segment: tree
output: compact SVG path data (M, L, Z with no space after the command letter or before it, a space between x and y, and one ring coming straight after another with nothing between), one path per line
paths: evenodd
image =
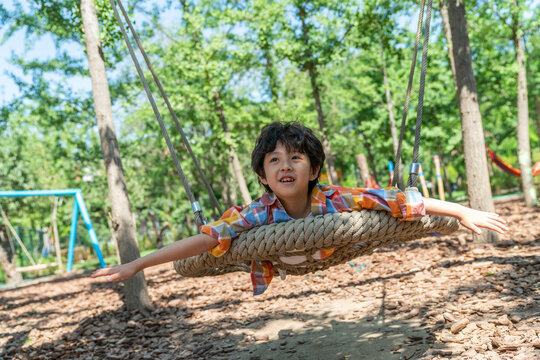
M461 121L467 180L467 190L469 198L469 204L473 208L485 211L493 212L494 208L488 172L481 113L479 108L478 97L474 75L467 25L464 0L448 0L448 12L452 42L452 47L455 63L457 91L457 97ZM475 240L483 242L495 242L498 238L494 232L486 231L481 235L475 235Z
M528 30L534 26L534 22L525 20L522 15L526 9L524 2L515 0L502 0L498 1L487 1L480 3L479 12L479 17L494 16L498 21L494 24L480 23L480 27L483 31L484 36L498 39L498 43L502 45L500 52L505 51L510 58L513 54L515 61L508 64L506 74L515 74L515 78L507 77L516 82L511 84L514 88L511 93L515 93L516 102L511 102L512 112L512 117L517 116L516 132L517 144L517 159L521 172L521 182L526 206L531 207L538 205L537 195L533 183L531 164L531 158L528 92L528 80L523 37ZM531 79L534 84L534 75Z
M531 164L529 130L529 118L527 82L527 78L522 36L521 4L517 0L513 0L512 23L511 29L515 50L516 62L518 67L517 78L517 114L518 122L517 126L518 148L518 157L521 173L521 178L526 207L531 207L538 206L538 201L533 182Z
M120 156L112 112L110 97L103 52L99 36L98 20L93 0L81 0L80 7L84 30L84 35L91 76L95 110L101 142L103 156L105 163L113 221L113 225L119 249L121 263L127 263L140 257L134 220L130 207L129 199ZM133 277L124 281L125 301L128 309L150 308L150 301L143 272L139 273Z
M290 3L295 12L297 26L291 21L288 25L287 45L285 51L288 58L296 64L300 69L308 74L319 127L322 137L322 142L327 161L327 172L330 183L338 184L338 180L328 135L328 130L322 105L321 96L321 85L320 70L331 61L333 56L343 50L344 40L352 27L352 22L346 5L336 1L328 2L318 0L312 1L294 0Z

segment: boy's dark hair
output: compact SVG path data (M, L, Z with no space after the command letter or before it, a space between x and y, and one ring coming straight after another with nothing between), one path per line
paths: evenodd
M308 189L310 193L318 182L325 159L325 155L320 140L313 134L312 130L297 122L275 122L263 127L257 141L251 156L251 164L254 171L260 176L265 177L263 162L266 154L272 152L276 147L278 141L282 143L288 151L295 151L309 155L312 170L319 167L319 171L316 179L309 182ZM259 178L259 182L263 185L267 191L272 192L271 188L267 185L262 184Z

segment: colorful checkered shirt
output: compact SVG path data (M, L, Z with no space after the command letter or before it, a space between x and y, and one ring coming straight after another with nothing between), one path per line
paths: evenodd
M416 188L409 188L403 192L394 186L383 189L357 188L349 188L327 185L318 185L312 190L311 199L311 216L322 215L329 213L348 212L361 209L384 210L403 220L416 220L425 215L424 203L421 195ZM200 227L200 231L218 240L219 244L214 248L210 250L211 254L218 257L224 254L229 248L232 240L242 232L259 226L292 220L274 194L267 192L247 206L236 206L226 211L219 220ZM253 261L251 276L254 296L261 294L267 289L274 275L273 267L271 261ZM326 249L314 254L314 258L324 258L333 254L334 249Z

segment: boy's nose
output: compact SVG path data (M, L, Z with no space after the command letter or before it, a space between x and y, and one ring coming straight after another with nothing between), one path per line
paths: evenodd
M290 162L289 161L285 161L283 162L282 163L282 167L281 165L282 170L290 170L292 167Z

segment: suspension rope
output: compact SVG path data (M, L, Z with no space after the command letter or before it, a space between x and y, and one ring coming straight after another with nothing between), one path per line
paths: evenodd
M113 0L109 0L110 3L124 39L146 93L148 99L152 107L154 113L159 123L160 128L164 137L174 162L177 171L190 201L196 222L199 226L205 223L206 219L199 204L194 197L188 182L184 174L175 150L158 109L150 89L137 58L132 47L115 4ZM118 2L124 14L126 13L118 0ZM167 104L170 111L171 109L170 104L167 99ZM185 138L183 131L181 131L182 138ZM151 73L155 76L155 72ZM206 180L204 184L208 184ZM158 87L162 90L161 86ZM173 118L177 121L176 117ZM209 192L213 195L212 191ZM217 199L215 205L217 204ZM219 205L217 207L219 210Z
M416 61L423 19L425 0L422 0L421 4L413 53L406 95L402 119L398 147L395 156L395 169L392 183L393 187L397 185L401 172L400 167L402 144L404 136L406 120L407 118L413 79L416 65ZM427 34L424 32L424 45L423 56L427 54L427 45L426 34L429 38L429 25L431 14L432 1L428 0L428 9L426 23ZM418 120L421 123L422 112L420 110L420 120L418 118L418 111L417 114L417 130L415 133L415 148L418 141L419 145L420 136L418 124ZM423 83L420 83L422 97L423 99ZM425 72L425 68L422 64L422 71ZM423 65L424 63L424 56L423 58ZM416 183L416 177L415 179L415 185Z
M413 151L413 159L409 173L408 183L407 186L417 187L417 182L419 170L419 164L418 160L419 156L419 148L421 137L421 129L423 113L423 104L427 63L428 48L429 40L432 5L432 0L428 1L426 18L426 22L424 30L424 38L422 58L422 64L420 80L419 96L417 110L417 118L415 132L415 141Z
M166 104L170 114L173 119L177 129L181 136L184 144L189 153L208 192L213 206L217 209L219 214L221 214L222 210L210 184L209 183L199 163L197 158L193 152L189 142L181 125L174 111L158 77L137 35L131 21L120 0L117 0L120 9L144 59L148 68L149 69L162 97Z

